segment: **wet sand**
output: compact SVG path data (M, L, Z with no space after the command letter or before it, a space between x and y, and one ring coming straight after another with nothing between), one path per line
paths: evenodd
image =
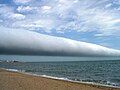
M71 82L62 80L58 80L47 78L42 77L38 76L29 75L17 72L8 71L6 70L0 69L0 90L120 90L120 88L115 88L103 86L89 84L79 83Z

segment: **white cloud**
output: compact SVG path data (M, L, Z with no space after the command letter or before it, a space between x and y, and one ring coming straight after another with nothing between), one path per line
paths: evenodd
M13 20L21 20L25 19L25 15L24 15L17 13L14 12L13 8L5 5L3 5L0 9L0 13L3 19L4 17L4 20L8 20L8 23L10 19L10 21Z
M2 15L13 12L13 9L12 8L5 5L2 5L1 3L0 8L0 14Z
M12 0L16 3L19 3L24 4L30 2L32 0Z
M54 26L54 22L52 20L44 19L40 19L38 20L34 20L36 21L31 20L27 21L19 21L12 24L13 27L18 28L22 28L20 27L30 30L36 30L36 28L40 28L45 29L43 30L48 33L52 32L50 31L53 27Z
M42 6L41 8L44 10L48 10L52 8L49 6Z
M14 20L21 20L25 19L25 16L21 14L14 13L12 14L11 14L7 17Z
M36 9L36 7L24 6L19 6L17 9L18 12L29 12Z
M0 23L4 21L2 20L0 20Z
M108 8L112 6L112 3L110 3L106 5L105 8Z
M47 35L40 34L38 33L25 30L14 30L16 29L10 30L6 28L0 27L1 28L0 31L0 51L1 49L0 53L3 54L26 54L43 55L60 55L68 56L66 55L73 56L120 56L120 51L118 50L110 49L99 45L87 43L79 41L76 41L64 38L59 37L55 37Z
M13 10L14 11L10 11L9 8L4 9L0 11L0 13L4 14L5 17L6 15L6 20L9 15L10 15L11 12L16 15L11 16L12 19L15 19L13 23L11 23L13 27L23 28L28 29L29 27L33 29L39 28L39 27L43 29L41 30L49 31L49 32L53 30L53 29L57 31L56 32L60 33L62 32L64 33L66 31L73 30L79 33L82 32L97 32L98 35L107 36L111 35L118 36L120 32L120 19L119 15L120 13L116 10L115 9L117 8L112 7L113 4L118 2L114 2L107 0L99 0L101 1L95 0L55 0L49 1L45 0L41 1L36 1L32 2L32 0L13 0L17 3L23 3L22 5L18 5L18 8L15 10L19 11L17 13ZM28 5L24 5L24 3L29 3L27 2L31 3ZM15 18L21 18L19 19L15 20L17 19ZM118 6L117 9L119 8ZM30 13L33 12L35 13ZM19 14L22 13L21 15ZM17 21L20 20L22 21ZM27 16L26 14L27 12ZM25 17L24 15L25 13ZM109 8L110 7L112 8Z
M42 12L45 13L49 12L50 11L52 7L50 6L42 6L41 9Z

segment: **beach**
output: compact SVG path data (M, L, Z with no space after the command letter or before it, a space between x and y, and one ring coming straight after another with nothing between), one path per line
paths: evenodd
M39 76L35 76L31 75L18 72L9 71L2 69L0 69L0 90L120 90L120 88L110 87L97 85L89 84L73 82L63 80L59 80L43 77Z

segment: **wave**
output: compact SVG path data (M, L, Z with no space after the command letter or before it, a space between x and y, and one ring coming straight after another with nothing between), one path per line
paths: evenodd
M20 70L14 69L7 69L5 70L17 72Z
M106 82L106 84L102 84L100 83L94 82L87 80L81 80L77 81L76 79L74 80L63 77L58 77L46 75L40 75L32 73L27 73L27 74L35 76L38 76L46 78L58 80L62 80L70 82L78 83L87 84L97 85L102 86L111 87L120 88L119 85L118 87L116 83L113 83L109 81ZM94 80L93 79L93 81L94 81Z

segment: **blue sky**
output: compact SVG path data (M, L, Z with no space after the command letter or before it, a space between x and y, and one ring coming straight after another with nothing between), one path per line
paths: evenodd
M109 47L111 48L120 49L120 0L0 0L0 28L5 27L5 28L16 29L29 30L33 32L35 32L56 36L60 36L76 40L78 40L86 42L93 43Z

